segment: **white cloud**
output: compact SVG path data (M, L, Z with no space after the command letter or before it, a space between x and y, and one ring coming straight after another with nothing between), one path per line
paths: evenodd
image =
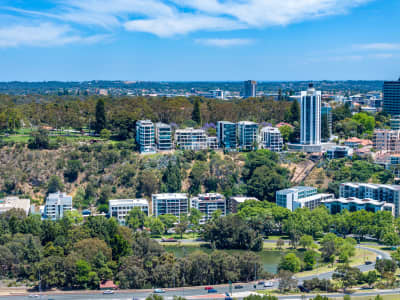
M354 47L355 49L366 50L385 51L400 50L400 43L369 43L371 44L367 44L355 45Z
M99 26L109 29L123 26L126 30L147 32L163 37L170 37L175 35L186 34L197 31L223 31L240 29L261 28L272 26L280 26L330 15L347 13L350 9L373 0L53 0L56 6L53 10L46 12L24 12L47 18L52 18L83 25Z
M66 25L57 25L50 23L44 23L32 26L20 25L0 28L0 47L4 48L8 47L29 46L56 46L79 42L82 43L94 43L105 38L105 35L96 35L85 37L75 34L73 32L70 26Z
M207 46L224 47L238 46L249 45L255 42L251 39L245 39L237 38L229 39L213 38L211 39L196 39L195 42L199 44L202 44Z

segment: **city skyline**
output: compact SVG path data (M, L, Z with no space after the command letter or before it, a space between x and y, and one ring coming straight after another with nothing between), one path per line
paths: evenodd
M362 0L351 1L341 0L285 1L267 0L227 1L209 0L205 1L115 0L111 6L106 0L63 0L16 1L2 0L0 6L0 67L4 70L0 75L0 81L89 80L200 81L241 81L252 79L259 81L328 80L392 80L398 77L400 62L400 43L397 39L396 31L400 8L398 1Z

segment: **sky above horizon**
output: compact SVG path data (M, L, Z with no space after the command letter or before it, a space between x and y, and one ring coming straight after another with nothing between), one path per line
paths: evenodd
M400 36L399 32L400 0L34 0L0 0L0 81L47 81L51 80L70 81L97 80L192 81L236 81L250 79L268 81L319 80L396 80L400 75Z

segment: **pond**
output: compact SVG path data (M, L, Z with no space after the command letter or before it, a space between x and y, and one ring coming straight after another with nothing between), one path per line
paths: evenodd
M260 257L263 265L264 271L271 273L277 273L277 268L280 261L281 257L288 253L289 251L264 250L259 252L253 252ZM178 257L182 257L191 253L198 250L202 251L206 253L210 253L214 250L206 247L190 246L164 246L165 250L173 253ZM229 254L242 253L246 250L220 250ZM296 251L296 255L303 259L303 252Z

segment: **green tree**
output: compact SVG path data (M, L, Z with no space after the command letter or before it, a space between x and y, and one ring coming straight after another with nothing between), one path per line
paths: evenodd
M64 187L64 186L60 178L56 175L52 175L49 179L47 187L47 192L50 193L55 193L58 191L63 191Z
M89 281L89 274L91 270L90 266L86 261L82 260L78 260L76 263L75 268L76 266L76 273L74 278L74 282L77 287L86 288Z
M340 281L345 290L352 287L352 286L356 285L360 278L362 274L360 270L357 268L351 267L347 264L343 264L338 266L333 275L332 278L337 280Z
M290 136L291 136L293 132L293 128L287 125L282 125L284 126L279 127L279 130L285 143L289 142Z
M149 226L152 235L159 236L163 233L164 233L165 229L164 225L161 220L157 217L151 217L153 218L148 218L149 222Z
M312 270L314 267L316 263L316 258L317 254L316 252L312 250L309 250L305 252L305 253L303 261L304 260L305 269L308 270Z
M165 229L165 233L166 232L170 229L174 227L174 225L178 222L178 218L174 215L170 214L163 214L165 215L160 215L159 218L164 225Z
M105 128L101 130L100 134L100 138L105 139L103 140L107 140L110 139L111 135L111 131Z
M98 134L100 134L102 130L106 128L106 120L105 103L103 99L99 99L97 102L95 112L95 132Z
M182 187L182 179L179 161L178 162L174 164L173 164L170 160L166 169L163 174L163 181L166 187L166 192L173 193L180 192Z
M289 122L292 124L294 124L294 122L300 122L300 106L297 100L295 99L292 103L290 107L290 117Z
M281 293L295 289L297 286L298 280L293 277L293 273L289 271L285 270L280 270L278 274L279 282L279 290Z
M299 245L302 247L306 249L312 249L315 244L314 245L314 240L312 236L308 235L304 235L300 238Z
M299 258L293 253L289 253L283 257L282 258L279 264L278 269L280 270L284 270L289 271L293 273L296 273L300 271L301 269L301 262Z
M44 129L40 128L39 130L31 133L31 136L28 142L28 148L33 149L50 149L50 140L48 131Z
M275 199L275 195L276 191L286 188L288 184L286 179L284 175L279 174L267 166L262 166L255 169L250 179L247 184L247 187L249 196L253 196L261 200L265 200L272 201Z
M75 182L78 177L79 173L82 169L83 168L82 163L80 160L68 160L67 164L67 168L64 172L64 177L70 182Z
M144 213L140 207L134 207L133 209L129 211L128 215L126 217L126 225L131 228L135 231L138 229L143 229L144 226L147 218L146 214Z
M193 105L192 117L193 118L191 119L199 125L203 124L202 123L201 113L200 104L200 99L198 98L196 98Z
M394 231L390 231L385 233L382 239L383 244L387 245L388 246L396 246L400 244L400 239L399 235L395 232Z

